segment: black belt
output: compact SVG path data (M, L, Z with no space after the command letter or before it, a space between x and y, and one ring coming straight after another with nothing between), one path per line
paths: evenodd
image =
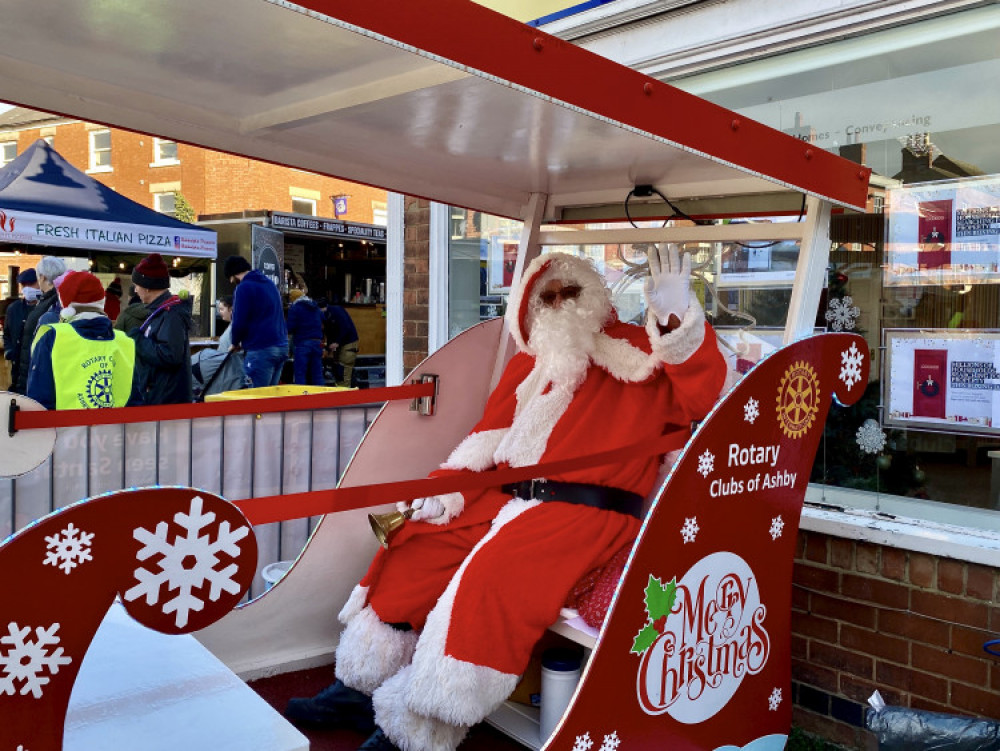
M542 478L502 485L501 490L523 500L557 501L584 505L619 512L641 519L643 515L644 498L636 493L617 488L597 485L555 481Z

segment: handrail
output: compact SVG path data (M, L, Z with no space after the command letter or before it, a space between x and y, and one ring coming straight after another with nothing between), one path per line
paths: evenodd
M15 430L105 425L193 419L237 415L316 410L404 399L414 399L434 396L436 386L434 382L388 387L255 399L237 399L221 402L140 406L109 409L88 409L37 411L18 410L14 413L13 426Z

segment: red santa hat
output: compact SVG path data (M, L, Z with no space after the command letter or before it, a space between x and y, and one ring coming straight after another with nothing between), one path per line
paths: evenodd
M99 310L103 311L105 300L105 291L99 279L91 273L86 271L68 271L58 288L58 292L62 308L61 317L68 318L73 317L83 308Z
M528 343L534 310L539 291L550 281L556 279L568 285L580 286L582 296L603 307L606 321L612 317L613 308L603 279L589 259L559 252L551 252L537 257L529 264L522 277L521 282L512 289L505 314L508 327L519 349L531 353Z

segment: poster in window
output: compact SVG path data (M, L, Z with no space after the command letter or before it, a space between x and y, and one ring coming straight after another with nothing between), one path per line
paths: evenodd
M887 243L886 243L885 285L935 285L1000 283L1000 177L983 177L910 185L888 190L886 196Z
M1000 331L963 329L885 329L885 361L883 383L883 421L886 426L957 433L1000 434Z

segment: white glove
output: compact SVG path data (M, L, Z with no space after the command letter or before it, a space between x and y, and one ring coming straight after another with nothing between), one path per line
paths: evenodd
M655 245L647 251L650 275L645 282L645 294L649 309L656 317L661 326L667 326L671 315L676 315L679 320L683 320L689 304L691 264L690 255L685 253L682 261L676 245Z
M431 497L415 499L408 504L404 502L397 503L397 510L404 512L409 508L414 512L410 518L411 521L427 521L438 518L445 513L445 507L442 501L436 495Z

